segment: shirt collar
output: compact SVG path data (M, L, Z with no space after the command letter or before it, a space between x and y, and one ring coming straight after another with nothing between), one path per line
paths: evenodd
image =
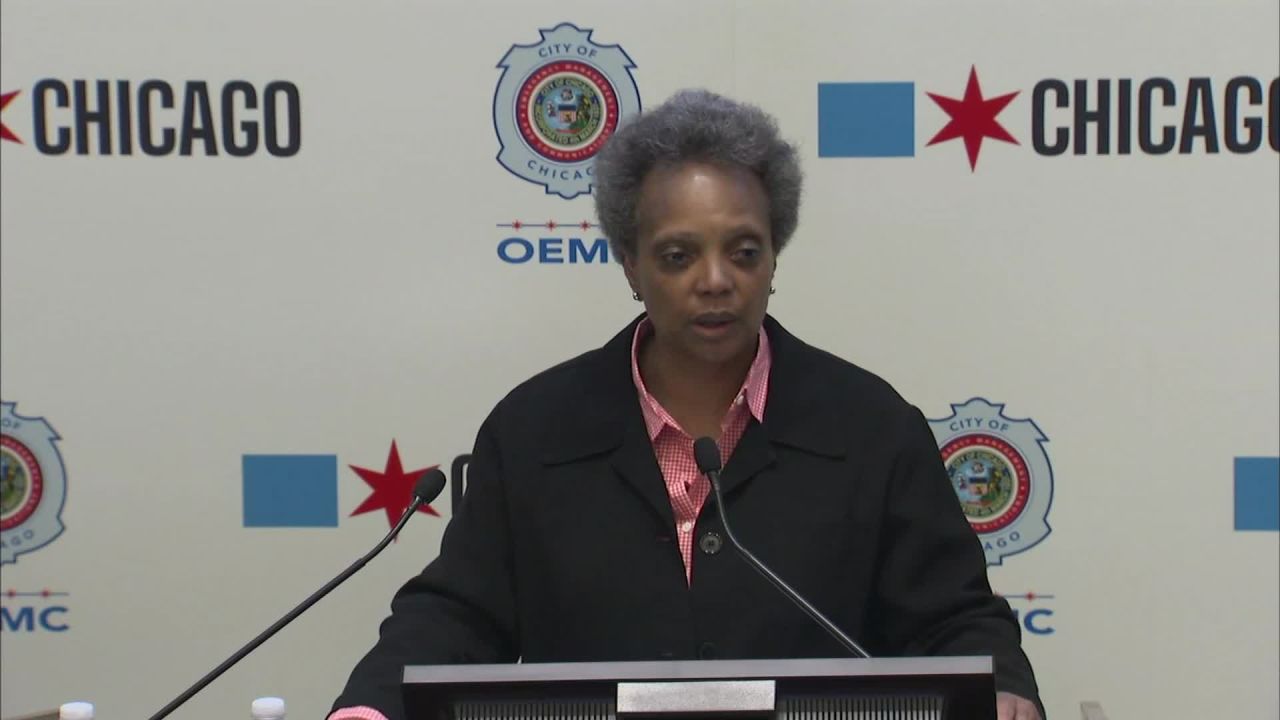
M772 362L772 356L767 334L762 326L759 331L757 351L743 383L735 397L734 405L729 408L730 413L744 403L757 422L762 422L767 396L769 375ZM651 321L645 316L637 326L632 339L631 356L631 369L633 382L639 395L641 408L650 441L654 441L666 426L683 431L675 420L647 390L639 369L638 354L641 341L653 331Z

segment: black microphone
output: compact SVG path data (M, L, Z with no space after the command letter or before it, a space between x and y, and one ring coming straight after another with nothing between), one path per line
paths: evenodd
M701 437L694 442L694 457L699 470L709 479L713 489L719 516L727 537L737 552L758 572L768 580L785 596L798 606L854 656L862 658L870 658L869 654L837 626L742 545L735 537L728 521L720 483L721 457L717 443L709 437Z
M445 475L438 469L432 469L419 480L413 489L413 500L392 530L370 551L321 588L202 678L149 719L156 720L166 717L214 680L287 625L360 569L385 548L398 534L412 516L422 505L430 503L443 489L446 483Z

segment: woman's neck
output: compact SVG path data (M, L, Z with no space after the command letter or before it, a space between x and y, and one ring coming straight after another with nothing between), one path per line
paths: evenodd
M663 346L656 337L650 336L641 346L639 354L639 367L647 390L693 438L705 435L718 438L722 420L747 376L756 352L745 353L724 363L705 363L684 355L678 355Z

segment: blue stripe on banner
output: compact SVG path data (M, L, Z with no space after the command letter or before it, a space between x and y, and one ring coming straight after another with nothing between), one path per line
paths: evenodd
M1234 463L1234 483L1235 529L1245 531L1280 531L1280 457L1236 457Z
M818 157L914 157L914 82L869 82L864 83L819 83L818 88Z
M242 459L243 503L243 523L245 527L334 527L338 526L337 469L337 455L246 455Z

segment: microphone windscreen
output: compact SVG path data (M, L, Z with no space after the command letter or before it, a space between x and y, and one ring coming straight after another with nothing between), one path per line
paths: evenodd
M721 455L717 444L712 438L703 436L694 441L694 457L699 470L704 473L721 470Z
M446 478L443 472L437 468L433 468L422 477L415 485L413 492L414 498L420 498L423 504L428 504L437 497L444 488L446 483Z

